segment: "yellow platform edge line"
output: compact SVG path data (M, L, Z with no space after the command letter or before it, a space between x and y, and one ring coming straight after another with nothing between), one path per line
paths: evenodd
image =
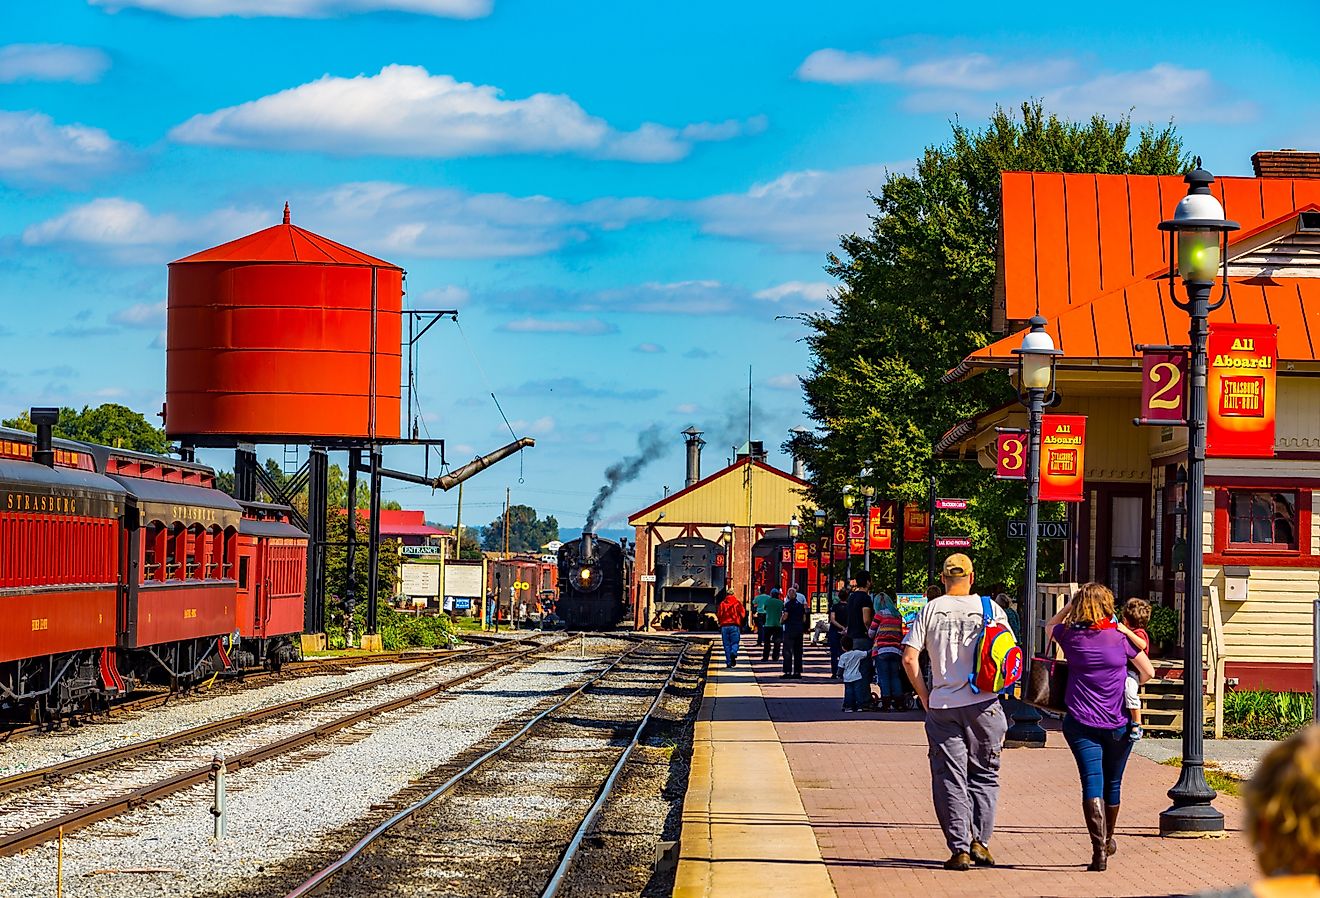
M749 668L726 669L718 650L712 654L706 686L694 730L693 752L683 812L679 849L680 855L673 895L678 898L734 898L780 894L801 898L829 898L836 894L776 730L770 719L761 690Z

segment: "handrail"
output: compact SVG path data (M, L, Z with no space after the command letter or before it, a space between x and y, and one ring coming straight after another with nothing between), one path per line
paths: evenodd
M1225 678L1225 665L1224 661L1225 649L1222 613L1219 602L1219 589L1213 584L1203 588L1209 611L1206 620L1209 631L1207 642L1207 692L1215 697L1214 724L1214 738L1219 739L1223 738L1225 706L1224 698Z

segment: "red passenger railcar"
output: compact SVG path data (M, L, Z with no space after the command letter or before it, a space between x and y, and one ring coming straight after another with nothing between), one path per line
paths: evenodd
M237 632L242 640L241 654L233 660L242 666L254 666L260 662L276 670L283 663L296 657L295 638L304 628L304 601L308 534L291 523L291 510L286 506L242 501L243 517L239 529L237 557Z

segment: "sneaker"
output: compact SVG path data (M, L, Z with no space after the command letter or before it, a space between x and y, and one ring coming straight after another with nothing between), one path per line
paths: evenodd
M987 846L978 841L972 841L970 851L970 856L975 866L991 867L995 866L995 861Z
M967 871L971 869L973 861L970 855L966 852L955 852L943 865L946 870L961 871Z
M1144 737L1144 729L1139 725L1133 725L1130 727L1129 736L1130 740L1134 742L1139 741Z
M846 707L842 709L843 713L857 713L857 708Z

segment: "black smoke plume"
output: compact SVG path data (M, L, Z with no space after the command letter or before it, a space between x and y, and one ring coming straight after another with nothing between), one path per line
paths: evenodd
M670 444L662 440L659 425L652 425L638 435L638 453L624 458L608 467L604 473L605 483L598 492L589 509L583 532L594 532L600 514L605 504L620 487L636 479L647 465L666 451Z

